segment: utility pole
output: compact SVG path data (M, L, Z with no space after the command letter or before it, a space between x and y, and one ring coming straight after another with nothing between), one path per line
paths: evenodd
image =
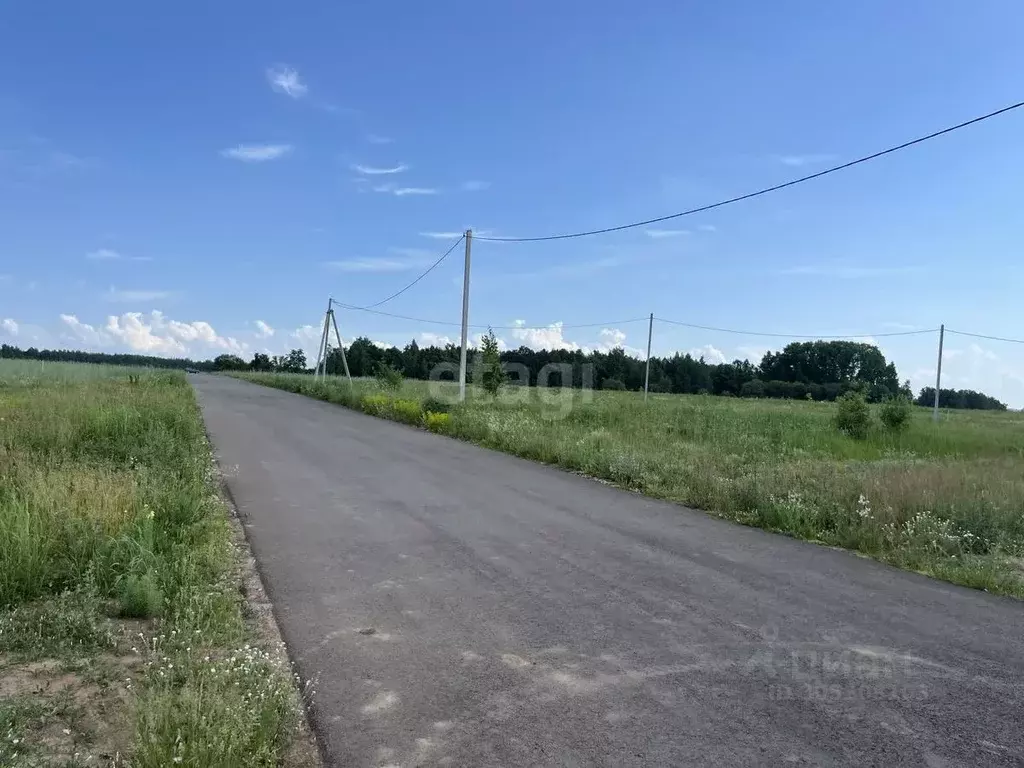
M352 382L349 368L343 342L339 332L335 314L332 307L329 311L337 342L341 354L345 375L350 386ZM326 374L326 355L324 366Z
M937 373L934 397L933 416L933 421L938 422L939 418L940 395L944 336L944 324L940 324L940 330L938 352Z
M649 319L649 329L645 369L644 388L644 401L647 402L649 385L650 361L653 330L653 313L651 313Z
M465 255L462 312L461 346L460 359L459 388L459 402L465 402L467 371L467 354L468 332L469 299L472 230L468 229L465 233Z
M327 349L329 345L329 325L333 299L329 298L328 308L325 314L324 322L318 352L317 363L314 372L314 380L316 380L322 375L326 376L326 367Z

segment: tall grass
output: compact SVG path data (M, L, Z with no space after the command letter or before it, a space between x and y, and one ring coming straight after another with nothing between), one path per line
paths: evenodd
M61 606L69 593L96 596L95 605L124 617L149 619L153 637L151 672L139 693L137 751L133 766L179 765L183 755L200 755L185 765L273 765L293 720L280 702L287 697L290 682L265 664L248 675L236 670L230 684L205 686L206 695L197 701L193 687L202 689L202 668L188 662L200 647L213 655L244 646L248 637L231 565L237 560L225 511L216 494L209 451L198 407L184 374L88 365L0 361L0 604L12 617L23 614L26 606ZM232 738L211 743L206 724L254 690L274 689L274 696L246 702L251 715L234 723ZM170 679L159 670L176 666L185 673Z
M951 412L935 425L926 409L915 409L909 428L897 435L884 430L876 419L865 440L856 440L838 432L833 425L834 404L654 394L647 403L634 393L516 390L494 399L471 387L466 403L450 408L449 419L431 429L514 454L589 474L650 495L704 509L735 521L859 551L900 566L959 583L1024 597L1024 419L1020 414ZM244 378L405 421L416 421L381 403L367 408L367 397L379 392L371 381L357 381L351 388L343 381L314 382L308 375L244 374ZM429 402L430 384L408 381L391 400Z

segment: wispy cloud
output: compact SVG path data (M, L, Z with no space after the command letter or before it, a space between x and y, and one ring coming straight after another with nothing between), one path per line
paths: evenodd
M796 154L792 155L780 155L775 157L777 161L786 166L799 168L828 162L835 159L835 156L831 154Z
M698 230L706 232L716 232L718 231L716 226L708 224L703 224L698 226Z
M389 252L411 259L426 259L437 255L432 251L424 248L406 247L390 247Z
M805 265L780 269L778 274L784 275L826 277L844 279L855 279L914 274L922 271L922 267L914 266L869 266L838 264L820 264L816 265Z
M371 144L382 145L393 143L393 139L389 137L371 133L366 136L366 140Z
M265 322L261 320L256 320L254 323L257 329L256 337L263 339L274 336L275 332L275 329Z
M645 234L649 237L655 239L662 239L688 235L691 234L689 230L681 229L646 229Z
M421 236L433 239L448 240L453 240L463 236L464 232L446 231L429 231L425 232L420 232L420 237Z
M146 256L126 256L118 252L108 248L100 248L86 254L86 259L97 261L123 261L146 262L152 261L152 257Z
M392 167L379 167L367 166L359 164L353 164L351 167L355 172L366 175L386 175L400 173L408 170L408 166L404 162Z
M121 303L146 302L160 300L169 298L172 294L171 292L162 290L129 290L117 289L112 287L103 295L107 301Z
M381 258L354 258L350 259L330 261L323 263L328 268L344 272L394 272L407 270L421 265L418 261Z
M477 180L472 180L461 183L461 189L468 192L481 191L488 189L491 185L491 183L487 181Z
M400 187L392 190L393 194L397 196L416 195L433 195L438 193L438 190L434 188L414 187Z
M111 249L101 248L86 254L86 258L92 260L119 260L123 258L121 254Z
M268 82L274 91L298 99L302 97L308 92L308 88L302 81L297 70L285 65L277 65L267 69L266 74Z
M227 158L239 160L245 162L262 162L280 158L290 153L293 148L291 144L255 144L241 145L222 150L221 155Z

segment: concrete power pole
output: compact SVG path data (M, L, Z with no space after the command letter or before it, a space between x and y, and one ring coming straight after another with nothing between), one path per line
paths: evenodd
M472 230L465 230L465 255L462 312L461 346L460 359L459 386L459 402L465 402L467 371L467 355L468 333L469 301Z
M933 417L933 421L938 422L939 418L941 379L943 351L944 335L944 324L940 324L940 330L938 351L937 372L936 383L934 396Z
M644 401L646 402L648 397L649 381L650 366L651 346L653 330L653 313L651 313L649 319L649 329L645 369L644 388Z

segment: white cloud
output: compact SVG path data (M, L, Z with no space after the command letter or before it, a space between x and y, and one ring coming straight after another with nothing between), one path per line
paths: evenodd
M691 231L683 229L649 229L644 232L649 237L656 239L661 239L689 235Z
M300 326L289 335L298 342L309 342L320 339L323 330L321 326L307 325Z
M92 260L119 260L123 258L121 254L111 249L101 248L86 254L86 258Z
M89 324L81 322L75 315L61 314L60 319L69 329L75 338L87 344L103 346L109 344L110 340L100 332L93 326Z
M619 347L623 347L626 337L626 333L618 329L603 328L600 332L600 339L597 350L606 352Z
M119 261L148 262L153 260L148 256L135 256L127 257L120 253L111 249L105 248L101 248L85 254L87 259L95 261Z
M765 347L757 346L741 346L737 348L737 350L742 358L748 360L754 365L758 365L769 350Z
M183 322L166 318L160 311L154 310L148 314L133 312L108 316L105 326L99 327L81 321L74 315L61 313L60 318L74 339L89 346L123 346L137 353L171 356L197 356L222 352L244 355L249 345L232 337L219 335L209 323L204 321Z
M284 94L296 99L300 98L308 92L308 88L302 81L296 69L283 65L278 65L268 69L266 73L267 79L272 89L276 92Z
M370 144L382 145L389 144L393 142L392 138L376 134L370 134L366 135L366 139Z
M490 182L479 180L469 180L461 184L461 189L468 192L481 191L488 189L491 185Z
M437 194L438 190L434 188L414 187L400 187L392 190L393 194L397 196L416 195L432 195Z
M690 350L689 354L694 358L703 359L707 362L713 364L719 364L727 362L724 353L710 344L706 344L698 348Z
M455 344L458 342L447 336L441 335L431 332L421 332L418 337L418 341L421 346L431 346L444 347L450 344Z
M111 287L104 297L109 301L122 303L145 302L155 301L168 298L172 295L169 291L155 290L122 290Z
M440 232L435 231L431 232L420 232L419 234L424 237L435 239L453 240L462 237L464 233L462 232L448 232L444 231Z
M351 166L352 170L364 175L387 175L399 173L406 171L410 167L403 163L390 167L379 167L367 166L359 164L355 164Z
M563 339L563 322L557 322L543 328L531 328L519 327L512 329L511 334L514 338L523 341L525 345L537 350L545 349L550 350L558 349L569 350L580 350L580 345ZM519 326L526 324L521 320L515 320L514 325Z
M324 263L329 268L344 272L391 272L402 271L420 266L419 263L406 260L379 258L353 258L353 259L329 261Z
M223 157L239 160L245 162L263 162L280 158L290 153L293 148L291 144L241 144L234 147L225 149L220 152Z
M698 230L706 232L717 232L717 226L708 224L703 224L698 226Z
M796 155L785 155L777 156L776 160L784 165L798 168L827 162L836 158L830 154L798 154Z
M10 318L4 318L0 324L0 329L2 329L3 333L9 336L18 336L19 327L16 321Z
M256 320L254 323L257 329L256 337L262 339L272 337L275 333L275 329L262 320Z

